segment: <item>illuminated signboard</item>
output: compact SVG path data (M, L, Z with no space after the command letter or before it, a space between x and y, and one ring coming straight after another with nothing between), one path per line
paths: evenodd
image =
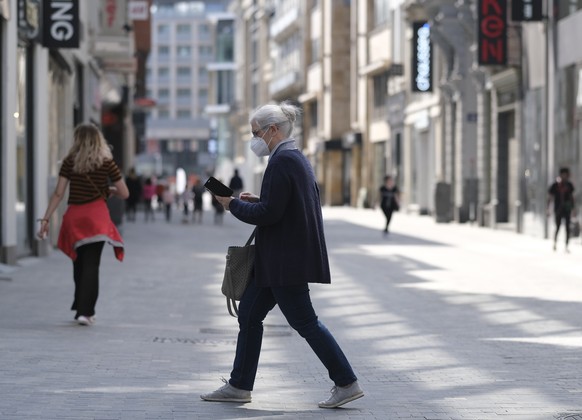
M480 65L505 65L507 61L507 0L479 0L478 5L478 61Z
M430 26L426 21L420 22L413 22L412 57L412 91L417 92L430 92L433 90L432 77L432 45L430 39Z

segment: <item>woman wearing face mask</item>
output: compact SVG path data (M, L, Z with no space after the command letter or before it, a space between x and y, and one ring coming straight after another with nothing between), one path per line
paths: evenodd
M277 105L265 105L254 112L250 119L252 135L251 148L257 156L269 156L269 162L264 174L260 196L243 191L238 198L216 196L217 200L239 220L257 226L256 238L255 277L246 290L239 305L239 330L235 359L229 381L216 391L200 396L206 401L250 403L259 360L263 331L263 321L271 309L278 305L290 325L304 338L327 369L334 384L331 397L319 403L320 408L335 408L359 398L364 394L348 361L335 339L318 318L312 306L308 283L331 283L320 202L319 191L313 170L308 161L298 149L291 135L299 109L288 103Z

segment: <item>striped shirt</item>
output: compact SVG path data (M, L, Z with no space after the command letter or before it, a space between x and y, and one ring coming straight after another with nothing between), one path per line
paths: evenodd
M104 199L109 196L109 182L115 183L122 178L121 172L113 160L106 160L100 168L85 174L80 174L73 171L74 160L68 156L63 162L58 175L67 178L70 182L68 204L84 204L99 199Z

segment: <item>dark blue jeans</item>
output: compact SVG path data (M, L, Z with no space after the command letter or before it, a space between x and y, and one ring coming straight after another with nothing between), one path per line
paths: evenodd
M294 329L304 338L327 369L331 380L338 386L345 386L351 384L357 379L347 359L336 341L329 331L318 319L312 305L307 284L283 287L260 288L250 283L241 300L239 307L239 331L235 358L229 383L239 389L252 390L254 385L262 343L263 331L263 321L270 310L277 304L281 310L290 326Z

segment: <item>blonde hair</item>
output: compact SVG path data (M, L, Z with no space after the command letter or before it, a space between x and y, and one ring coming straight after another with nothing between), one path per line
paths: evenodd
M112 153L101 131L94 124L80 124L74 129L73 140L73 144L67 156L73 160L73 171L77 173L87 173L97 169L107 160L112 160Z

